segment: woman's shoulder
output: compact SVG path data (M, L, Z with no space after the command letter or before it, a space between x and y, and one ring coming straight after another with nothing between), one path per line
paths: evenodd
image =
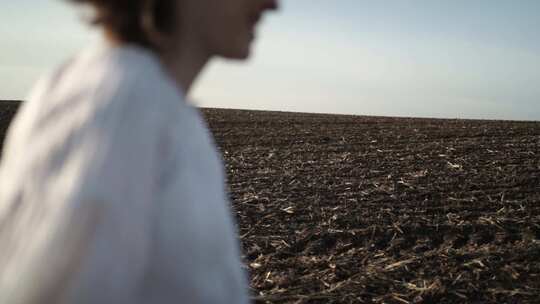
M73 90L79 92L82 101L89 99L90 107L96 116L107 116L134 125L134 129L150 123L154 126L166 127L180 115L189 111L184 94L165 72L157 57L151 52L140 47L128 45L121 47L115 47L99 46L84 53L72 65L71 71L74 75L66 77L66 82L83 80L83 83L73 85L80 88Z
M186 103L184 94L172 81L166 74L160 62L153 53L140 47L132 46L124 46L112 48L105 47L101 52L96 52L96 57L91 59L89 65L102 66L97 72L98 82L96 86L97 96L106 99L102 102L116 102L134 110L141 110L149 111L153 109L163 112L169 113L174 109L179 109Z
M147 134L166 128L180 116L190 113L183 94L165 74L157 59L145 51L134 47L112 48L98 46L85 50L55 69L43 76L30 93L15 118L11 132L19 143L28 137L60 136L56 133L61 131L66 134L86 132L90 129L98 128L107 130L116 129L119 123L132 126L133 132L143 131ZM51 130L56 132L51 135Z

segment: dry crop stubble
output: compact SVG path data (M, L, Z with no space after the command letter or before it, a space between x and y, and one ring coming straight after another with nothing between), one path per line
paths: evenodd
M540 295L540 122L396 118L215 109L203 109L226 163L231 197L238 218L246 262L251 274L251 285L258 303L449 303L477 302L490 303L534 303Z

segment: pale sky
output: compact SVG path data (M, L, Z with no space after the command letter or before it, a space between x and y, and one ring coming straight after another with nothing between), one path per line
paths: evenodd
M193 102L200 106L211 107L370 115L424 117L540 120L540 1L536 0L369 0L282 0L282 11L267 16L260 26L252 59L245 63L216 60L205 69L192 93ZM74 9L59 0L0 0L0 99L23 99L37 78L74 54L95 42L100 37L82 22Z

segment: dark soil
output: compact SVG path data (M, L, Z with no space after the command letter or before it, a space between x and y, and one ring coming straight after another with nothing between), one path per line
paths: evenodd
M245 257L251 276L251 286L258 303L540 303L540 122L453 120L353 116L212 109L203 109L227 164L230 193L238 219Z
M238 219L246 266L250 274L254 298L257 303L540 303L540 122L419 119L213 109L203 108L205 115L226 164L231 199ZM13 105L0 104L0 135L14 112Z
M0 100L0 156L1 156L3 145L4 138L10 123L17 111L20 104L20 101L8 101Z

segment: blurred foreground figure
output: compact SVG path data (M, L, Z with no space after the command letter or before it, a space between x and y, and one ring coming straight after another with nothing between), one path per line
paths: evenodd
M226 176L213 139L197 108L187 103L185 97L193 81L208 61L215 56L240 59L248 58L255 26L264 11L276 8L275 0L83 0L77 1L96 9L95 23L103 28L105 39L97 45L84 51L39 81L9 126L0 167L0 304L56 303L60 304L139 303L248 303L248 284L240 260L240 250L225 188Z

